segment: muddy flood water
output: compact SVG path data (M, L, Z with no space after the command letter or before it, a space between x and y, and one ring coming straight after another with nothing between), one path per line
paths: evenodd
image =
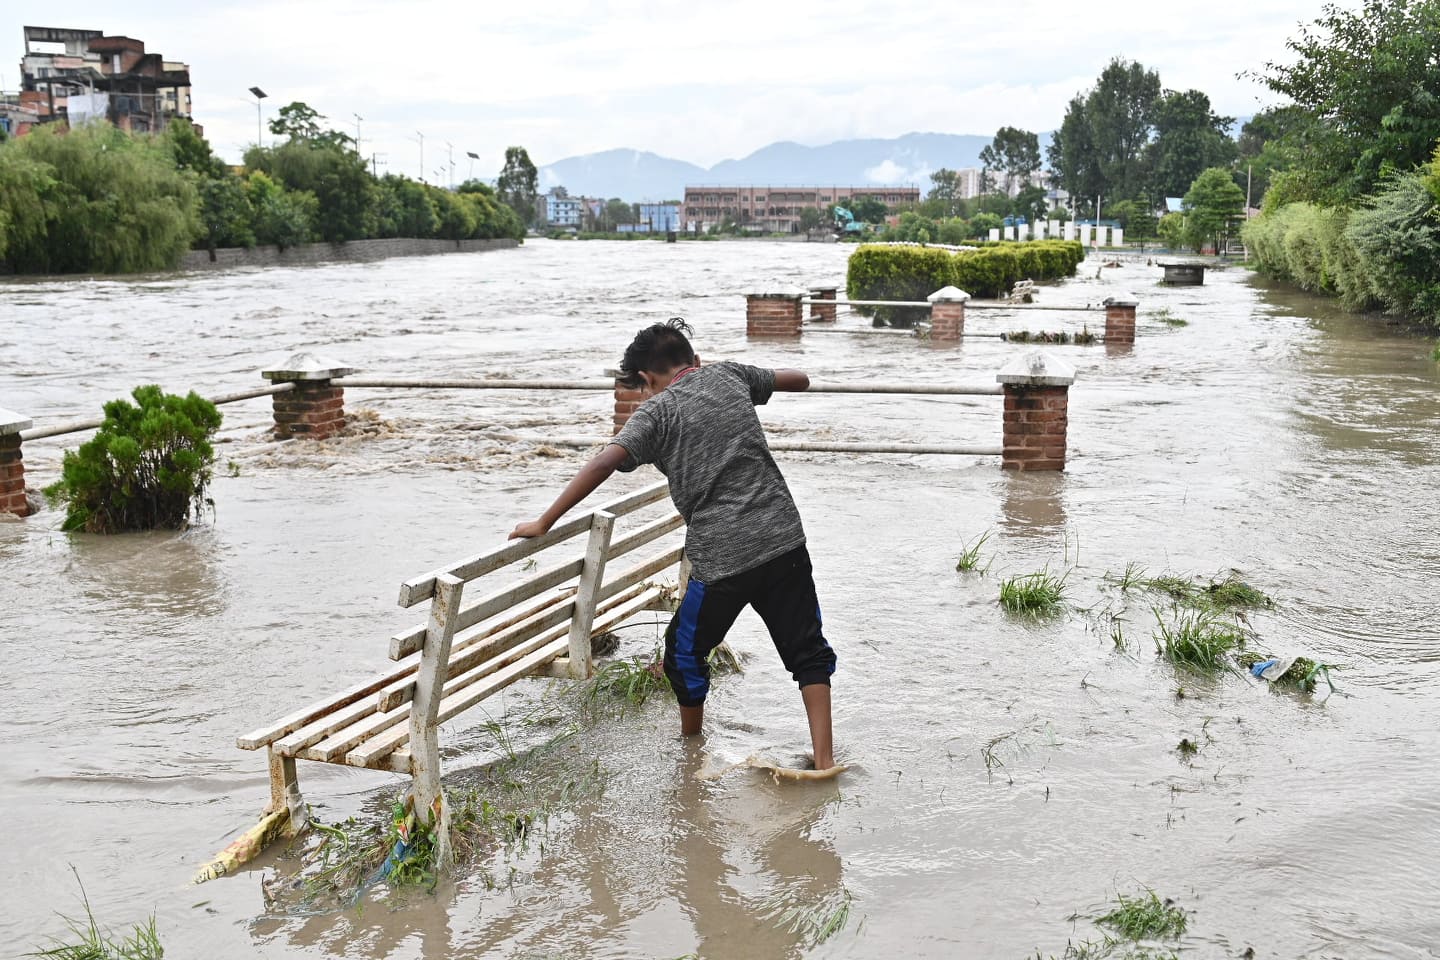
M194 888L193 870L255 821L268 796L264 755L237 750L234 737L385 666L388 635L421 619L394 604L401 580L500 543L513 524L538 513L585 456L501 437L608 433L609 395L347 389L350 435L324 442L270 442L268 399L226 405L210 516L187 532L101 538L61 533L56 510L0 526L0 802L8 852L0 880L0 952L15 956L48 944L82 908L73 865L99 922L121 931L153 915L168 958L707 957L1049 957L1104 933L1093 921L1121 895L1152 889L1187 912L1188 932L1168 945L1191 957L1437 957L1440 947L1440 375L1428 341L1227 269L1196 288L1164 288L1143 261L1100 271L1092 258L1076 279L1042 289L1044 304L1086 304L1129 291L1141 301L1136 348L1045 346L1078 369L1070 400L1070 465L1063 475L1006 475L993 457L778 454L806 523L827 632L841 660L833 685L838 756L853 769L825 784L778 785L756 770L700 781L698 766L763 752L794 762L809 747L799 698L752 612L731 633L747 671L716 680L703 745L684 746L665 697L573 731L566 746L604 785L558 805L523 844L493 850L431 893L371 891L357 908L315 909L265 891L295 858L269 854L240 874ZM985 383L1024 347L978 338L947 348L904 337L815 332L792 344L746 343L743 290L842 281L847 247L781 243L565 243L540 240L508 252L125 280L8 281L0 289L0 404L46 424L86 415L142 382L212 394L260 385L259 370L306 349L381 376L597 378L641 324L679 314L692 320L701 357L805 368L815 380ZM1201 678L1156 657L1154 612L1167 598L1113 583L1130 563L1156 573L1221 577L1233 569L1276 601L1248 617L1263 649L1334 663L1337 694L1283 692L1241 673ZM774 437L999 444L997 397L780 396L760 412ZM464 785L499 756L544 744L554 728L524 720L563 691L537 679L445 727L446 775ZM301 762L301 787L320 820L379 820L405 781L389 774ZM1005 578L1044 569L1066 576L1066 611L1042 620L1008 615L996 602ZM1103 315L974 313L971 331L1103 324ZM49 484L80 435L25 444L31 485ZM648 655L659 627L625 629L620 656ZM980 573L955 570L962 548L988 531ZM616 491L652 481L652 473L614 480ZM845 922L822 940L814 917Z

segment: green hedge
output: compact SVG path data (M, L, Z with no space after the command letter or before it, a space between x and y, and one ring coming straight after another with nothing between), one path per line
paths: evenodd
M850 299L919 301L945 286L954 286L977 298L994 298L1005 294L1018 279L1047 280L1072 276L1085 256L1085 246L1078 241L1042 240L989 245L976 251L953 252L934 248L864 244L850 256L847 274L847 294ZM863 311L893 325L908 326L926 313L920 308L879 308Z

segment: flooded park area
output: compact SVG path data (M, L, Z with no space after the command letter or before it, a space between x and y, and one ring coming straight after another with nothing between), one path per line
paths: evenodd
M1005 473L996 456L777 453L806 526L826 632L840 659L833 687L839 779L781 784L756 769L699 775L757 753L795 762L809 747L800 699L753 612L730 635L745 670L716 679L703 743L681 742L672 699L662 696L570 726L564 681L526 681L445 727L446 779L483 793L490 767L564 737L565 771L588 771L588 784L526 827L524 841L479 851L433 890L371 891L357 903L319 905L275 891L297 869L294 851L268 853L235 875L192 887L194 870L254 821L270 796L264 754L237 750L235 737L387 666L388 637L419 619L394 603L402 580L500 544L517 522L537 516L588 454L544 439L610 434L610 393L346 388L350 427L333 440L274 442L268 397L226 405L207 516L186 532L103 536L62 533L55 509L0 526L0 632L10 664L0 675L0 797L12 859L0 883L0 939L16 954L43 947L83 911L77 875L98 921L119 930L153 916L168 957L1058 957L1106 934L1094 921L1124 897L1152 890L1185 912L1186 932L1164 946L1193 957L1440 957L1440 608L1440 371L1428 339L1230 268L1208 272L1202 287L1168 287L1142 258L1108 269L1091 257L1072 280L1040 286L1040 304L1086 306L1127 293L1139 302L1135 347L1017 344L979 336L953 346L871 329L857 316L789 342L746 340L745 290L844 283L846 244L533 241L514 251L127 279L6 280L0 336L0 405L45 425L88 416L141 383L212 395L262 386L259 373L304 350L379 377L601 379L640 326L678 314L691 321L700 358L805 369L816 382L994 385L999 368L1035 348L1075 366L1064 473ZM1172 610L1164 592L1128 585L1126 571L1210 580L1239 577L1274 600L1244 614L1255 649L1329 664L1336 691L1295 692L1232 670L1199 675L1156 655L1155 635ZM760 413L772 438L998 445L998 397L825 394L776 396ZM373 771L301 762L301 789L319 821L382 821L407 779ZM1064 579L1062 609L1041 617L1010 614L997 603L1002 582L1042 570ZM966 332L1103 327L1105 314L973 310ZM30 485L50 484L80 434L25 443ZM664 628L654 613L621 632L620 657L648 657ZM658 478L648 468L609 484L630 491ZM977 568L957 570L962 552L980 542Z

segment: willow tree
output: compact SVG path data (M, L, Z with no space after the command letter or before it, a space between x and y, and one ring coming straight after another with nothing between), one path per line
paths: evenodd
M83 125L61 136L48 126L0 146L0 179L8 188L0 192L0 218L8 222L6 260L19 273L123 273L174 268L199 230L197 193L193 182L178 171L166 146L152 138L130 136L103 122Z

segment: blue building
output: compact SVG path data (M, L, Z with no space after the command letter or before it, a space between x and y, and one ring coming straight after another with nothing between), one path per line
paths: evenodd
M537 213L547 225L554 227L579 229L582 219L583 199L558 195L553 191L536 199Z

